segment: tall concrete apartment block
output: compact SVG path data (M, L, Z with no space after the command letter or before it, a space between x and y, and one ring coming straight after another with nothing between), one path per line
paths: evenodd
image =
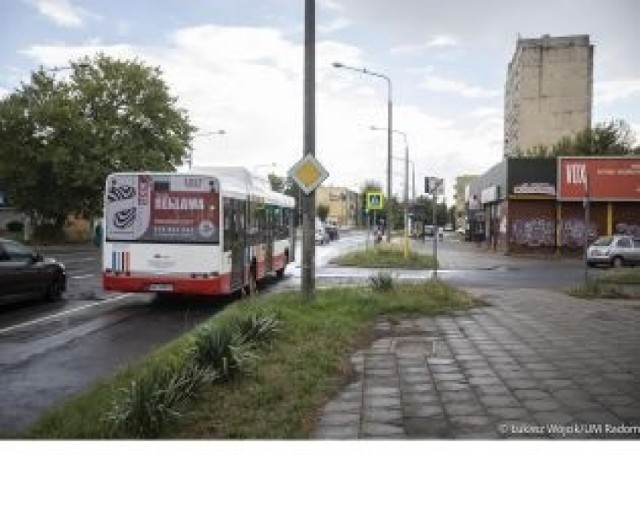
M518 39L513 59L509 64L505 89L504 128L504 156L516 155L519 149L522 153L538 145L551 146L564 136L570 135L591 126L593 87L593 48L587 35L552 37L546 35L535 39Z

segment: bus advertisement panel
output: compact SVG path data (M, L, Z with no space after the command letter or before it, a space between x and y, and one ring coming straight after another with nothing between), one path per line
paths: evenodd
M120 174L109 177L105 204L106 240L114 242L180 243L197 244L218 244L220 239L219 230L219 190L217 180L211 177L174 174L168 175L132 174Z

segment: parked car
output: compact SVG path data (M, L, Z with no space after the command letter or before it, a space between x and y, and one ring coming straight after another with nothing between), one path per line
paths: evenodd
M587 250L587 265L592 266L600 264L605 264L610 266L619 267L626 265L632 265L640 264L640 240L626 235L600 236Z
M57 300L61 297L67 286L67 279L64 265L52 259L44 257L30 248L16 241L0 238L0 304L30 298L44 298L50 300Z
M430 237L431 237L434 235L435 229L433 225L425 225L424 228L424 235Z
M330 239L329 235L325 226L323 222L318 218L316 218L315 225L315 243L322 245L326 243L329 243Z

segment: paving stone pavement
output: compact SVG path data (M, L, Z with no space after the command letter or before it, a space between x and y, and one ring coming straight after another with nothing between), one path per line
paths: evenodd
M313 435L317 439L531 439L640 439L640 301L576 299L555 291L538 289L496 290L469 290L490 305L452 314L395 321L379 318L374 327L375 339L371 346L354 354L351 359L356 378L323 408Z

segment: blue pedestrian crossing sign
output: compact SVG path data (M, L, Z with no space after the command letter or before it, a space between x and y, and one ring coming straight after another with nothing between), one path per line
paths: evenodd
M383 196L382 192L378 191L371 191L366 193L366 211L379 210L383 210Z

